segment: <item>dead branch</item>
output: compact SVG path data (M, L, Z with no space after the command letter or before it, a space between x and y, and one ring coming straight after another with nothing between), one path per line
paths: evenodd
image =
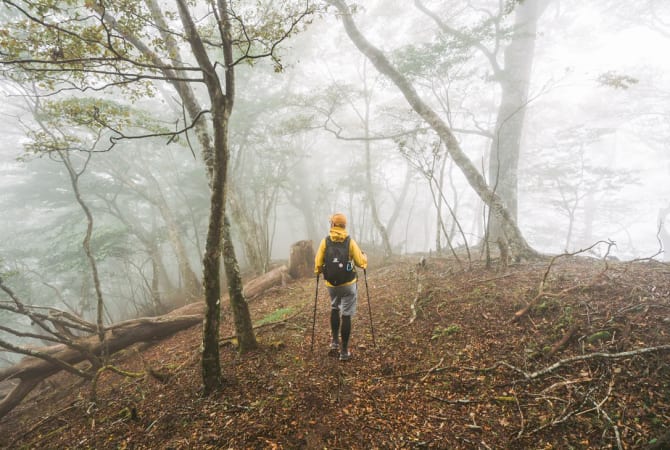
M255 330L287 323L292 319L304 312L303 311L299 311L294 314L284 319L278 321L263 323L257 325L252 328ZM232 340L236 338L236 335L232 335L219 339L219 345Z
M482 403L482 400L462 399L451 400L435 396L431 394L425 394L429 397L444 403L453 404L469 404Z
M15 353L24 355L42 360L69 372L84 378L91 378L91 376L62 360L52 356L49 352L55 353L57 349L62 345L58 345L47 347L42 351L21 346L14 345L10 343L0 339L0 347ZM4 371L0 371L0 382L10 378L10 376L5 377L1 376Z
M0 370L0 381L14 379L19 380L18 384L0 401L0 419L16 406L42 381L63 369L85 379L91 379L93 375L77 368L76 365L84 361L97 362L97 358L103 354L110 355L135 343L160 340L182 330L201 323L205 308L205 302L194 302L158 317L131 319L101 328L104 333L102 343L97 334L98 327L66 312L40 307L26 306L0 278L0 289L6 293L13 302L0 302L0 308L30 317L52 336L39 337L59 343L48 347L36 348L22 347L0 340L0 347L27 356L14 365ZM286 265L269 272L271 276L262 276L249 282L244 288L255 296L272 287L285 282L288 277ZM62 325L67 328L88 332L88 336L72 337L51 328L48 323ZM38 309L47 309L48 314L38 313ZM116 370L108 366L103 366L103 370ZM261 324L257 328L276 324ZM291 319L294 315L279 322L285 322Z
M102 373L106 371L110 371L118 374L125 377L134 378L140 378L145 376L146 372L133 372L125 371L115 366L111 365L105 365L96 371L91 384L91 402L96 403L97 401L97 384L100 377Z
M522 317L544 296L549 295L544 292L547 279L552 268L555 262L558 258L569 256L574 256L578 254L583 253L593 248L600 243L604 243L608 245L608 251L614 243L611 241L603 241L601 240L586 248L570 253L565 253L552 257L539 284L537 295L523 308L515 313L513 318L511 320L511 324L517 321ZM561 295L573 289L574 288L568 288L560 292L559 295ZM601 272L600 276L604 272Z
M87 348L78 346L68 328L77 328L91 333L96 331L97 327L79 318L74 319L72 315L64 312L56 313L54 309L49 309L47 315L37 312L33 306L26 306L12 290L4 284L2 278L0 278L0 289L6 293L14 303L13 305L4 303L0 304L0 309L8 310L14 313L26 316L48 334L55 337L57 342L65 344L86 354L88 359L94 359L93 355L89 354ZM72 320L72 323L60 319L62 317ZM33 355L24 351L17 351L17 353L25 354ZM46 337L40 337L40 339L53 340ZM66 328L67 332L58 332ZM10 330L11 333L16 334L15 330ZM53 326L48 326L50 322Z
M577 415L581 415L591 411L597 411L599 415L602 415L609 422L612 427L614 431L618 450L623 450L623 446L621 440L621 436L616 422L611 419L609 415L602 407L602 406L609 398L611 394L614 382L614 379L612 379L609 384L607 393L603 399L599 402L597 402L593 399L591 399L592 403L594 404L594 408L575 414Z
M555 383L539 392L544 395L551 391L552 391L560 387L569 386L576 384L593 381L591 377L584 377L574 380L568 380L560 382Z
M64 344L60 344L48 348L48 353L44 350L40 352L35 351L15 365L4 369L0 370L0 380L16 378L20 380L19 384L0 403L0 418L8 413L35 387L43 380L60 371L86 360L85 354ZM138 320L133 327L129 320L124 327L106 331L104 342L100 343L97 334L77 339L77 345L89 348L89 353L97 356L103 353L112 354L135 343L164 338L179 331L201 323L202 315L172 317L162 316L151 322L144 320Z
M438 363L432 368L427 371L427 372L421 379L422 382L435 370L441 365L444 360L444 357L442 357Z
M32 425L24 432L18 435L8 444L7 448L14 448L14 444L32 433L37 429L46 423L58 418L63 415L67 411L72 409L76 407L73 405L72 405L60 410L53 414L49 415L38 421Z
M550 357L557 353L561 348L566 345L579 329L578 325L575 324L568 330L558 342L554 344L546 356Z
M617 353L606 353L600 352L577 356L561 360L543 369L530 373L515 367L503 361L496 363L493 367L479 370L486 371L493 370L501 365L505 366L523 375L526 380L532 380L551 372L559 368L575 362L593 359L616 359L656 352L666 351L670 350L670 345L660 345L662 346L650 347Z

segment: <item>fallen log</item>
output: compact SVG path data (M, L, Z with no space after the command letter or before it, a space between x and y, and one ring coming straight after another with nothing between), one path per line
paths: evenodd
M288 273L288 269L284 264L248 282L244 287L243 293L246 299L250 300L260 295L272 287L279 285L285 285L287 278L289 277Z
M101 356L103 352L110 355L136 343L156 341L166 338L177 332L201 323L205 312L205 303L201 301L188 304L161 316L137 318L113 324L106 328L104 345L96 334L71 340L72 344L86 349L89 355L64 343L36 349L34 353L40 353L73 366L86 360L88 355ZM27 356L14 365L0 370L0 383L10 380L19 381L9 392L5 392L0 402L0 418L2 418L21 402L34 388L47 378L63 370L63 366L37 356ZM258 296L275 285L284 285L289 277L287 266L282 266L248 282L243 289L248 300ZM12 386L6 383L5 389Z
M77 339L77 344L84 346L95 356L101 356L103 351L108 354L112 354L135 343L158 340L162 339L182 330L202 322L202 314L185 316L146 318L126 321L108 328L105 334L104 346L99 340L97 335ZM0 402L0 417L2 417L14 408L35 386L48 377L62 370L62 368L46 360L36 357L28 357L23 359L16 365L0 370L0 381L15 379L20 380L19 384ZM49 355L71 365L81 363L85 358L85 354L64 344L49 347Z

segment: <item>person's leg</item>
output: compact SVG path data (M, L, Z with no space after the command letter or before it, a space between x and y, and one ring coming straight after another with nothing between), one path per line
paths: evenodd
M356 311L357 303L357 285L355 284L341 287L338 293L341 297L341 326L340 332L341 336L340 359L345 360L350 359L349 344L352 326L352 318Z
M340 315L339 308L331 308L330 322L332 339L331 344L331 349L335 350L339 348L338 339L339 332L340 328Z
M332 336L330 350L338 350L339 348L340 315L341 298L338 294L338 289L329 287L328 289L331 299L331 311L330 315L331 335Z
M342 315L341 334L341 354L346 355L348 354L348 346L351 330L351 316L347 315Z

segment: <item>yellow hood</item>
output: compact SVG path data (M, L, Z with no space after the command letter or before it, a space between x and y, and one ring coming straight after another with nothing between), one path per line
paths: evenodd
M347 230L343 228L339 227L331 227L330 230L330 234L329 232L330 237L333 242L341 242L345 240L348 235Z

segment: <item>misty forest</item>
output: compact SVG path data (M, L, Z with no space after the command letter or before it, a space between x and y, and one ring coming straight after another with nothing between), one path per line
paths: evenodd
M0 447L6 448L670 448L670 119L670 3L664 0L365 0L2 0L0 7L0 209ZM346 230L368 257L368 267L357 271L358 310L352 321L352 360L340 361L327 353L331 335L329 288L314 269L317 250L336 212L347 216Z

